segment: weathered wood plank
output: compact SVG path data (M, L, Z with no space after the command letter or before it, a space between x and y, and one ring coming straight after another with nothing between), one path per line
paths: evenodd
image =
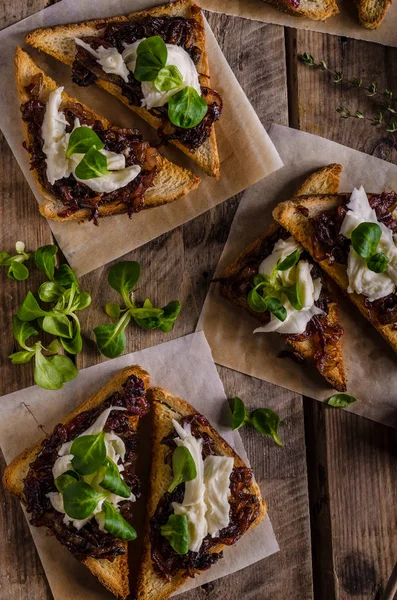
M305 414L308 454L309 491L311 502L313 567L315 597L324 600L371 600L379 598L397 558L397 543L395 499L395 431L351 414L331 409L310 400L305 400ZM291 37L290 81L296 81L295 105L290 113L294 115L294 124L302 129L328 138L392 162L397 162L396 137L357 119L341 120L335 109L340 105L371 115L374 101L365 97L365 93L349 88L344 84L334 84L328 74L296 64L296 53L310 52L318 61L324 58L330 68L343 71L349 79L357 77L367 81L376 81L379 89L397 90L397 72L392 66L397 58L397 50L353 40L300 31Z

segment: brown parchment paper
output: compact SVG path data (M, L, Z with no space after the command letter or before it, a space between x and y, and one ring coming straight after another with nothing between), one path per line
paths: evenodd
M81 224L71 222L61 223L49 221L52 230L67 260L79 276L107 263L197 216L253 184L281 166L281 161L267 134L225 59L210 29L206 24L207 47L211 73L211 85L223 95L225 101L223 114L216 126L217 139L221 165L221 176L219 181L207 176L186 156L174 148L167 148L163 153L171 160L196 172L202 179L200 186L186 197L167 205L141 212L129 219L127 215L120 215L101 220L98 228L92 222ZM13 58L16 46L23 45L24 35L35 28L127 13L152 7L162 2L154 0L64 0L0 32L1 57L0 70L0 80L8 85L0 85L0 126L14 154L38 201L42 199L31 176L27 151L22 148L23 136L19 107L14 81ZM65 91L86 104L118 126L138 127L149 141L158 141L154 130L114 97L94 85L84 89L71 82L71 69L44 54L40 54L31 48L26 48L42 68L61 85L65 85ZM246 168L247 156L250 162L250 169Z
M320 167L335 162L343 164L340 191L349 192L356 186L363 185L368 192L397 189L397 166L317 136L278 125L272 125L269 133L285 165L282 169L257 184L245 192L235 216L225 247L215 273L215 277L220 275L242 250L261 235L272 220L271 211L280 201L287 200L308 174ZM211 284L197 328L203 329L210 345L216 363L290 389L321 401L327 400L334 391L311 365L297 365L288 358L278 358L279 352L286 347L281 337L275 333L252 334L257 325L253 318L221 297L218 284ZM341 321L345 331L342 339L344 360L348 379L348 393L359 399L347 410L390 426L397 426L397 356L380 335L346 298L339 294Z
M7 463L43 436L42 426L46 432L50 432L63 416L70 412L104 384L119 370L128 365L139 364L150 373L152 385L158 385L166 388L173 394L185 399L206 416L219 432L236 450L243 459L248 461L240 436L230 428L230 414L225 393L204 334L200 332L90 367L79 372L78 377L58 391L46 391L36 386L3 396L0 403L0 445ZM72 555L53 538L46 535L44 528L30 527L31 531L55 600L109 600L114 597L100 585L84 566L77 562ZM193 588L246 567L278 551L278 546L268 515L265 520L256 528L245 535L235 546L225 549L224 558L207 571L188 582L180 592ZM16 552L11 540L9 547L10 552Z
M315 21L309 19L286 14L262 0L196 0L201 7L211 11L262 21L268 23L277 24L299 29L304 29L370 41L390 46L397 46L397 3L392 3L380 28L376 30L368 30L360 25L356 6L353 0L336 0L340 11L338 15L328 18L325 22Z

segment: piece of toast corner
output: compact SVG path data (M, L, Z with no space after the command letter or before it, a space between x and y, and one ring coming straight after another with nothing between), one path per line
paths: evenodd
M154 180L152 187L148 188L144 196L144 209L151 208L175 201L197 187L201 179L188 170L180 167L169 161L165 157L161 157L161 168ZM42 74L43 78L43 84L40 94L40 101L46 103L51 92L57 89L58 85L38 67L27 53L18 46L15 56L15 71L18 95L21 105L29 100L25 87L31 82L33 75ZM50 220L61 221L68 221L73 220L84 221L90 218L92 212L88 209L81 209L67 216L61 216L57 213L64 211L65 206L41 185L36 171L32 170L32 174L38 188L45 199L39 206L40 213ZM99 216L104 217L128 212L128 204L115 200L99 207ZM109 121L96 113L63 91L62 96L63 103L80 104L89 116L101 122L105 128L110 126ZM27 125L23 120L23 125L26 143L30 145L30 136Z
M358 14L360 23L364 28L373 30L379 28L391 4L391 0L354 0L358 10Z
M149 522L155 511L159 501L169 486L173 479L171 467L166 459L168 448L161 443L162 439L173 431L172 419L177 419L198 413L192 406L182 399L175 397L163 388L156 387L148 389L148 397L151 403L153 427L152 452L152 460L150 480L150 491L147 504L147 519L144 549L138 581L137 590L137 600L165 600L186 582L186 578L179 572L167 581L157 575L152 565L149 529ZM246 466L242 460L220 435L210 426L199 426L215 441L215 448L218 455L233 457L235 466L240 467ZM261 496L260 489L253 479L250 488L260 503L259 512L249 529L256 527L264 518L267 512L265 500ZM210 552L220 552L225 545L219 545Z
M130 594L129 583L128 548L127 542L120 542L127 552L118 556L113 560L88 558L83 563L99 581L117 597L124 599ZM135 375L143 380L146 390L149 386L150 382L149 374L138 365L134 365L122 369L96 393L63 419L59 423L66 424L83 411L91 409L100 404L113 393L121 389L122 385L130 375ZM41 448L41 444L45 438L43 437L32 447L24 451L19 455L7 466L3 475L3 484L6 489L18 497L24 505L26 501L24 494L24 480L29 470L30 463L35 459ZM140 418L132 415L129 419L132 428L136 430Z
M201 85L210 87L210 75L205 36L204 21L200 8L190 0L177 0L168 4L122 16L100 19L78 23L34 30L26 35L25 39L26 43L54 57L67 65L72 66L76 52L74 37L101 36L100 26L112 22L137 21L146 17L179 17L195 20L199 26L199 32L197 43L202 52L197 68ZM176 140L170 142L195 161L207 175L219 178L220 165L214 125L211 134L199 148L193 152ZM127 98L122 94L119 86L110 82L98 79L95 83L113 95L157 130L161 125L163 121L150 113L147 109L129 104Z
M319 20L323 21L339 13L339 9L335 0L300 0L299 5L295 7L290 0L264 0L278 9L282 11L295 16L307 18L313 20Z

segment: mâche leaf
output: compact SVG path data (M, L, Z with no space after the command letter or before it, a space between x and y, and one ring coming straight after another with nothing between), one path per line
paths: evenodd
M287 312L285 308L277 298L271 297L267 297L266 301L268 310L273 314L281 321L285 321L285 320L287 316Z
M56 302L62 293L62 288L57 282L47 281L42 283L39 289L38 293L39 297L42 302Z
M167 65L161 69L158 73L156 78L154 81L154 85L158 91L162 92L166 92L180 87L183 85L183 79L181 74L178 68L174 65Z
M119 304L112 302L108 302L105 307L105 311L108 316L112 318L119 318L121 313L121 309Z
M63 493L68 486L76 481L79 481L79 476L75 471L69 470L68 470L56 478L54 483L57 489L60 493Z
M98 434L80 436L74 439L71 448L70 452L73 456L72 462L73 468L76 472L82 475L89 475L96 472L105 462L106 456L105 434L103 431Z
M16 241L15 247L17 254L12 256L8 253L4 251L0 252L0 266L8 266L8 279L22 281L27 279L29 275L29 270L23 263L29 259L31 255L25 252L25 244L20 241Z
M178 301L170 301L163 309L163 315L159 318L160 324L159 322L159 327L162 332L167 333L171 330L176 320L179 315L182 304Z
M183 446L177 446L174 451L172 457L173 480L167 491L171 493L180 484L187 481L190 481L196 478L197 474L196 466L193 458L189 450Z
M260 282L256 287L252 288L248 294L247 298L247 302L250 308L256 312L264 312L268 310L267 299L258 292L258 288L261 284Z
M104 515L104 529L115 537L125 541L131 541L136 540L137 534L134 528L128 523L111 503L104 501L102 508Z
M236 430L243 426L246 423L250 423L251 419L243 401L238 397L236 396L232 398L232 430Z
M25 265L21 262L16 259L11 261L8 272L8 277L15 280L22 281L27 279L29 275L29 271Z
M111 267L108 276L108 282L111 287L119 293L121 294L126 305L131 307L131 303L129 301L129 295L138 282L141 274L140 264L135 261L121 261Z
M357 401L357 399L352 396L347 394L340 393L334 395L329 398L327 403L331 406L338 408L345 408L349 406L351 404Z
M300 257L300 251L301 250L297 249L289 255L277 265L276 269L279 271L285 271L291 268L296 265L299 261Z
M82 349L83 343L80 328L80 324L76 316L74 325L71 340L64 337L61 340L62 345L67 352L71 354L78 354Z
M72 154L86 154L93 146L97 150L104 148L104 144L96 133L90 128L86 126L82 126L76 128L71 134L69 138L68 146L66 150L66 157L70 158Z
M367 265L368 269L376 273L381 273L386 272L388 268L389 258L383 253L376 253L367 260Z
M122 354L126 346L126 337L124 331L131 317L131 316L128 312L123 315L120 321L114 324L106 324L98 326L93 330L96 337L96 341L99 351L108 358L114 358Z
M69 357L61 354L56 354L47 358L48 360L55 369L62 375L64 383L73 380L77 376L78 372L77 368Z
M103 464L106 466L106 470L103 480L99 483L100 487L101 487L115 494L124 498L129 498L131 494L131 491L121 476L117 466L108 456Z
M66 263L62 263L59 267L57 276L59 284L65 288L69 288L74 283L78 287L78 282L76 277L72 269Z
M37 249L34 254L34 260L37 267L41 272L43 272L50 281L54 281L55 268L56 258L55 256L58 251L57 246L53 245L46 245Z
M271 437L279 446L283 446L283 444L279 437L278 432L279 427L280 423L280 417L276 413L271 410L267 408L260 408L255 410L252 414L251 421L254 427L262 434Z
M35 362L34 379L37 384L44 389L53 390L61 389L65 381L63 374L59 370L52 362L53 357L46 357L42 354L40 346L37 346L35 354ZM65 357L65 359L70 360ZM74 368L73 362L72 364Z
M351 242L353 247L357 254L363 258L368 259L375 253L381 237L381 228L377 223L367 222L362 222L352 231L351 238Z
M188 553L188 544L189 540L188 533L188 521L186 515L182 515L172 514L168 519L167 523L161 526L161 535L167 539L172 547L177 553L183 555Z
M193 87L187 86L185 88L173 95L171 97L168 102L168 116L170 120L175 126L188 129L193 128L201 122L207 113L208 109L208 105L205 101L197 92Z
M84 180L101 177L103 175L109 174L110 171L107 168L107 157L99 151L93 146L84 156L83 158L77 166L75 170L75 174L78 179Z
M12 318L12 329L15 340L16 339L20 346L27 350L32 350L25 345L26 340L30 337L37 335L38 331L28 322L20 320L16 314Z
M82 481L75 481L66 486L63 493L64 508L67 515L73 519L85 519L92 515L97 506L99 501L105 497L105 494L99 494L88 484Z
M165 42L158 36L151 36L140 43L137 48L137 58L134 73L134 78L138 81L154 81L157 77L159 72L166 64L168 53Z
M73 334L73 328L71 322L65 314L60 313L58 314L52 314L44 317L41 326L43 330L51 334L58 336L62 338L71 338Z
M24 364L30 361L31 359L35 354L35 350L31 350L33 351L20 351L12 354L7 357L11 360L12 365L13 364Z
M41 316L45 317L49 313L41 309L37 301L33 295L29 290L27 295L19 308L17 314L18 318L23 321L31 321Z
M295 309L296 310L301 310L303 306L302 301L299 283L297 281L296 284L292 286L283 288L283 292L285 293L289 301Z

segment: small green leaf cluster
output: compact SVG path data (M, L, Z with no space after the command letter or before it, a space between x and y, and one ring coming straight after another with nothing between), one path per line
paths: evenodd
M173 480L167 491L171 494L179 484L196 479L197 474L196 465L190 451L185 446L177 446L174 451L172 457ZM166 524L161 526L161 534L167 539L174 550L179 554L187 554L188 550L188 521L186 515L182 515L172 514L169 518Z
M292 306L297 310L302 310L302 302L299 284L298 282L291 286L284 286L279 275L280 272L289 270L299 262L301 250L297 249L289 255L275 267L270 276L267 276L258 274L253 277L252 283L252 287L247 296L247 302L250 308L256 312L263 312L268 311L275 315L281 321L285 321L288 312L281 302L283 294L287 297Z
M271 437L278 446L283 446L283 443L280 438L278 432L280 421L280 417L273 411L267 408L261 408L254 410L251 414L248 412L244 403L240 398L236 396L232 400L232 429L236 430L247 424L251 425L263 435Z
M151 81L159 92L166 92L183 87L183 78L178 68L173 65L166 65L168 54L166 45L160 36L151 36L140 43L137 49L137 58L134 73L135 80L142 82ZM183 128L192 128L202 121L208 110L208 105L193 87L185 86L168 99L168 118L176 126Z
M76 377L78 371L71 359L63 354L58 354L62 346L69 354L78 354L82 349L82 341L80 321L75 313L91 305L91 296L87 293L79 290L77 279L73 271L67 264L62 264L56 269L56 255L58 248L54 245L47 245L37 249L34 254L34 261L39 270L46 275L47 281L43 282L38 291L38 299L50 307L45 309L41 307L38 301L31 291L28 292L12 321L13 333L22 350L9 356L13 364L21 364L29 362L33 357L35 361L34 376L35 383L44 389L53 390L62 388L64 383ZM39 341L27 346L27 339L38 334L38 328L57 337L46 347Z
M121 295L125 307L113 302L106 304L106 314L112 318L118 319L116 323L105 324L95 327L94 332L98 348L101 353L108 358L114 358L122 354L126 346L125 330L132 318L137 325L145 329L158 328L167 334L172 328L181 308L181 303L177 301L172 301L162 308L154 308L150 300L146 299L142 307L137 307L134 300L132 291L138 282L141 274L140 264L134 261L121 261L111 268L108 275L108 284Z
M378 245L381 238L381 228L377 223L367 222L363 222L354 229L351 235L351 242L352 246L359 256L367 260L367 265L368 269L376 273L382 273L388 270L389 258L382 252L377 252Z
M31 254L25 252L25 245L22 241L17 241L15 247L17 254L12 256L8 253L4 251L0 252L0 266L8 267L8 278L12 280L16 280L21 281L27 279L29 275L29 271L24 263L31 257Z
M128 541L136 539L136 531L120 514L113 504L105 500L109 492L126 499L130 497L131 491L120 474L118 467L106 454L105 431L96 434L81 436L74 439L70 451L73 456L72 463L73 469L65 472L56 478L55 485L58 491L62 494L65 513L71 518L79 520L89 518L94 512L99 502L104 500L98 518L103 518L105 530L116 537ZM98 483L95 487L89 483L87 479L91 482L95 481Z
M66 157L69 158L74 154L83 154L84 156L75 169L75 174L77 178L84 180L100 177L109 173L107 166L107 157L99 151L104 148L104 144L96 133L90 128L86 126L82 126L75 129L70 136L66 153Z
M332 406L336 408L345 408L358 400L352 396L347 394L340 393L334 395L328 399L328 405Z

